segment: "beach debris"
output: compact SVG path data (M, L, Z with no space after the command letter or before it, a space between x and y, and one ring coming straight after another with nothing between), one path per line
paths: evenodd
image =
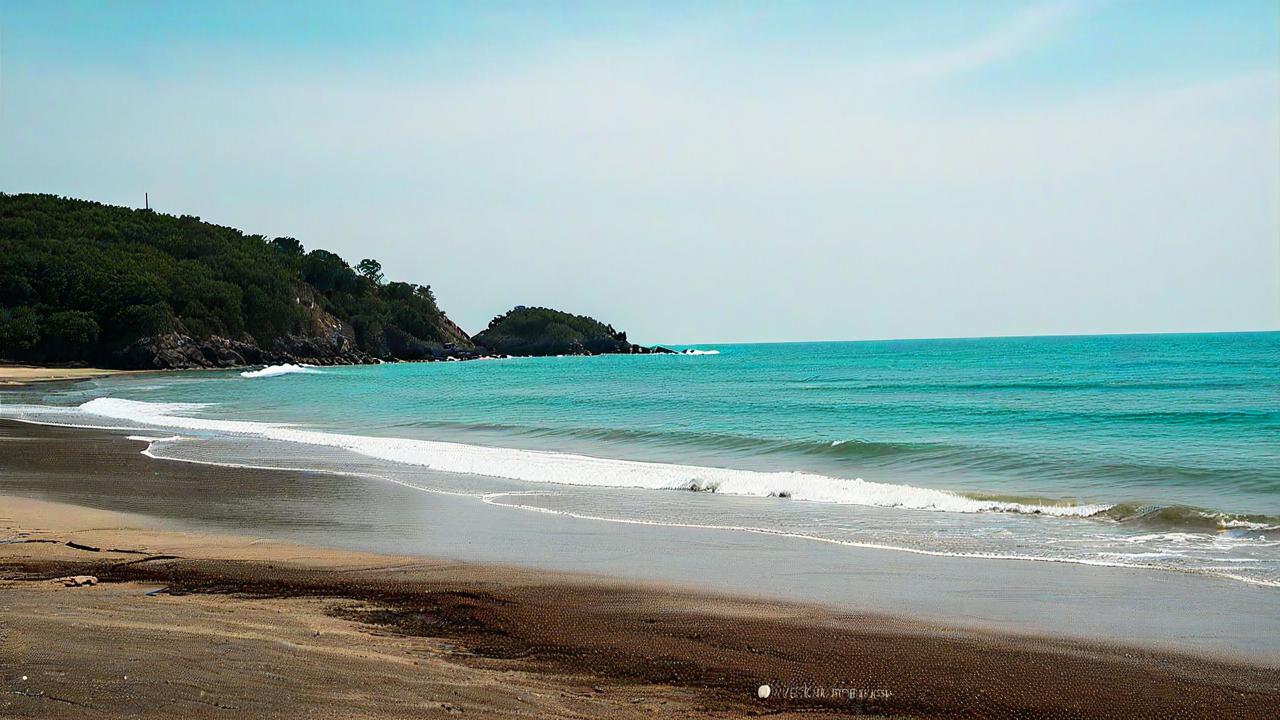
M68 576L56 579L52 582L59 582L65 587L73 587L92 586L97 585L99 581L96 576L88 575L78 575L74 576Z

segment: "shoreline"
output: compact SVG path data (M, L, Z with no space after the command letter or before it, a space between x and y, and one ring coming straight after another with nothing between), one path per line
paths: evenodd
M853 714L1002 716L1069 712L1088 717L1264 715L1280 698L1273 668L1131 647L969 630L871 614L854 614L817 606L693 591L573 574L415 557L370 554L229 535L175 532L146 517L0 495L4 543L0 545L0 594L10 608L0 674L12 688L0 706L16 715L81 714L86 706L112 714L172 714L174 707L200 715L230 706L265 716L289 714L323 701L326 711L383 717L404 714L407 700L423 712L596 717L786 714L841 716ZM226 664L200 688L167 685L168 663ZM276 682L301 691L325 676L314 697L288 699L269 691ZM50 580L69 575L96 575L100 585L70 589ZM350 669L361 664L377 665L378 687ZM152 636L164 638L164 649L134 650ZM755 697L761 683L776 690L767 701Z
M64 367L45 365L36 365L0 360L0 388L10 387L17 388L38 383L71 383L120 375L208 371L239 371L267 368L290 364L300 364L307 367L330 368L369 366L387 364L404 364L454 362L565 357L594 357L616 355L626 356L641 355L684 355L688 353L668 349L662 346L638 346L647 348L649 352L615 353L582 353L555 355L513 355L501 353L482 353L465 356L450 356L419 358L375 358L368 362L320 364L310 364L303 362L257 363L179 367L129 369L86 367Z
M108 377L114 375L156 372L148 370L127 370L87 367L62 367L29 365L0 362L0 386L9 386L18 387L37 383L70 382Z
M541 467L543 463L510 463L494 472L494 464L479 469L471 458L464 458L452 465L436 462L418 464L412 460L404 461L412 472L431 472L447 478L477 477L492 478L501 483L517 483L512 492L486 492L484 502L496 506L586 521L664 528L746 533L769 537L825 544L859 550L883 551L928 557L1034 563L1169 573L1217 579L1258 587L1276 589L1280 582L1271 577L1252 577L1240 571L1243 565L1227 565L1233 560L1223 560L1210 567L1186 567L1131 559L1144 557L1141 553L1128 556L1114 552L1115 559L1106 556L1084 557L967 548L958 549L914 546L908 543L807 533L789 528L747 523L719 523L712 521L684 521L611 516L591 509L551 508L525 504L505 498L522 495L526 490L531 494L554 494L556 486L565 486L562 481L540 477L522 477L519 470L530 464ZM750 473L754 472L714 466L691 468L664 461L638 461L557 451L543 452L541 448L524 446L510 447L482 444L471 445L457 440L421 440L373 434L348 436L334 431L317 430L312 435L326 439L319 441L258 433L257 426L275 430L271 424L245 421L248 430L232 427L224 430L232 434L262 435L268 442L297 443L308 446L353 450L355 462L365 462L369 456L376 462L398 463L395 453L388 455L379 447L368 453L345 446L346 439L375 443L400 440L466 450L512 455L523 454L536 461L548 457L569 462L580 460L597 463L610 463L651 473L664 469L704 471L708 473ZM121 416L107 412L104 416L136 424L139 432L178 433L207 430L222 432L226 427L238 424L237 420L177 417L162 417L154 420L127 412ZM947 495L975 501L1003 498L1014 504L1042 501L1052 504L1056 501L1051 497L981 493L975 498L961 490L933 489L927 486L880 485L891 488L905 488L914 492ZM399 482L394 473L375 468L367 472L350 471L339 465L330 465L322 471L352 478L376 479L399 483L419 491L436 492L434 488ZM250 469L261 466L240 461L165 455L163 448L157 455L149 448L142 453L159 461L197 463L226 468L246 467ZM91 431L96 427L112 429L110 425L96 426L30 418L19 415L0 419L0 435L5 423L19 423L49 427L65 427ZM1121 500L1115 503L1099 502L1087 505L1056 505L1068 509L1085 508L1089 513L1071 513L1085 522L1131 503ZM603 488L620 493L653 489L660 486L595 484L566 482L576 490L595 490ZM268 466L286 472L305 472L320 471L320 467L303 463L291 465L287 459ZM1182 529L1163 522L1143 526L1149 533L1174 532ZM1012 522L1042 514L1037 506L1033 513L1022 509L1009 511ZM758 498L763 496L729 490L718 494L722 497ZM867 504L868 512L898 509L905 506ZM1197 525L1190 529L1209 538L1209 533ZM1189 506L1173 505L1167 508L1200 511ZM1231 517L1228 513L1204 510L1222 517ZM981 512L962 511L969 515L981 516ZM1280 657L1280 642L1273 648ZM286 432L294 429L288 424L284 424ZM1253 519L1274 519L1257 516L1249 516ZM908 511L919 509L906 505ZM114 426L116 431L126 426ZM1247 559L1238 562L1257 562ZM1095 513L1092 508L1103 508Z
M405 555L569 573L823 606L857 614L891 615L953 628L1112 644L1280 667L1280 615L1276 615L1274 590L1199 574L1050 562L1022 562L976 557L931 556L873 547L854 547L723 528L604 521L539 511L493 501L493 491L475 494L470 476L441 475L430 480L440 491L356 468L340 471L170 459L147 452L145 438L125 438L135 431L107 430L0 420L0 495L23 495L152 517L174 529L219 534L254 534L290 542L380 554ZM1201 611L1206 593L1214 597L1214 613Z
M0 489L0 598L8 612L1 620L0 681L9 684L0 709L16 716L80 716L86 707L119 716L214 715L235 707L256 716L285 717L320 708L350 717L453 716L460 710L482 716L625 717L857 716L1131 716L1263 717L1280 699L1274 661L980 627L903 610L890 614L677 583L442 558L416 553L363 552L191 527L180 519L86 508L86 504L29 499L30 494L56 497L57 466L75 468L76 483L98 470L112 484L189 483L215 496L296 476L300 493L325 492L308 474L153 461L116 434L15 424L29 432L0 434L0 470L32 474L19 456L39 457L48 471L22 492ZM67 589L48 580L69 575L97 575L101 585ZM774 689L767 701L755 697L761 683Z

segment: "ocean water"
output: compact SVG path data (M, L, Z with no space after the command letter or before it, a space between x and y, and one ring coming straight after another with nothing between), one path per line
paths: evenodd
M525 510L616 522L703 527L935 555L1123 566L1205 574L1261 586L1280 587L1280 333L1017 338L699 346L697 354L542 358L330 368L284 366L254 371L200 371L119 377L4 396L0 416L59 424L136 428L158 458L341 471L357 482L391 482Z

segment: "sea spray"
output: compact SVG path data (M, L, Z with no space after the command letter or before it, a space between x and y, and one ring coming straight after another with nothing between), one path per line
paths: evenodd
M320 370L314 369L314 366L304 364L300 365L286 363L280 365L268 366L258 370L240 372L240 376L244 378L259 378L274 377L289 374L319 374Z

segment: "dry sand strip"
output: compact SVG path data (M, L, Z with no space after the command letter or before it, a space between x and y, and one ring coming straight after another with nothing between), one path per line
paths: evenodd
M0 717L697 717L882 715L916 717L1269 717L1280 703L1280 674L1274 669L1129 648L932 627L902 619L844 614L822 608L620 584L605 579L314 548L226 536L162 532L136 517L0 495ZM50 580L69 575L94 575L99 585L71 588ZM757 698L761 684L771 685L769 698Z
M90 379L120 374L146 371L129 371L81 367L45 367L0 363L0 385L24 385L38 382L69 381Z

